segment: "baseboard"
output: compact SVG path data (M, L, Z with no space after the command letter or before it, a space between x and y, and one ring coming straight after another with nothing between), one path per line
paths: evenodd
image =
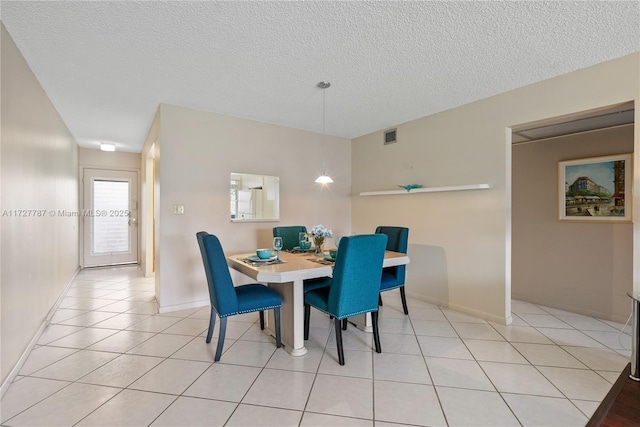
M573 313L624 324L629 316L629 314L625 315L621 315L599 311L560 302L556 301L550 301L543 298L537 298L512 292L512 298L518 300L535 304L541 305L552 308ZM629 298L629 313L631 313L631 298Z
M10 372L0 387L0 398L4 397L4 395L13 381L14 381L29 355L32 350L37 343L45 329L49 324L51 319L59 307L62 301L63 300L77 275L80 271L80 267L78 267L60 295L37 330L35 334Z
M195 308L199 308L210 305L210 301L207 299L193 302L162 307L158 306L158 310L160 314L188 309Z
M457 304L453 304L448 301L444 301L407 291L405 286L406 295L419 300L460 312L495 323L504 325L508 325L512 323L512 318L511 313L506 317L497 316L493 314L474 309Z

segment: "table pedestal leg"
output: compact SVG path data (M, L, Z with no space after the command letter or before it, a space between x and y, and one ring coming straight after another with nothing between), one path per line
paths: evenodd
M373 333L373 326L370 313L364 313L366 314L356 316L352 318L349 318L349 322L354 323L357 328L363 330L364 332L368 332Z
M269 283L268 286L280 294L282 298L281 317L281 338L284 349L293 356L302 356L308 352L304 345L304 331L303 280L298 280L291 283ZM270 334L275 336L275 331L273 331L274 320L272 311L269 311L267 328Z

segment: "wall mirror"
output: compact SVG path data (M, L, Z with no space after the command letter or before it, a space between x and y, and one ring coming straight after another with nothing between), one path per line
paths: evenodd
M279 221L279 177L275 176L260 175L241 173L231 173L230 178L230 213L232 222L238 222Z

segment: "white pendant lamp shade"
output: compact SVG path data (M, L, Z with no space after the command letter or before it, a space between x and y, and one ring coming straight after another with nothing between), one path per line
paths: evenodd
M314 181L317 183L324 184L333 183L333 181L331 177L325 174L324 174L320 176Z

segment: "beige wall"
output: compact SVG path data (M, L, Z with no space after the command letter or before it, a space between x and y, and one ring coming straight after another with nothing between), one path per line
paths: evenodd
M140 170L140 161L141 157L140 153L118 152L108 152L97 149L79 148L78 155L79 167L90 167L106 169L127 170Z
M373 231L376 225L404 225L410 227L409 252L412 261L408 269L407 292L423 299L500 322L510 322L511 270L511 126L640 99L640 54L634 54L531 85L398 126L398 143L388 146L382 145L382 131L354 139L352 147L352 225L355 232ZM490 184L490 190L364 197L357 194L362 191L393 189L399 184L419 183L428 187L484 183ZM640 291L640 262L634 260L634 285ZM634 254L640 254L640 231L635 227ZM636 172L634 181L638 189L640 173ZM640 144L637 128L633 139ZM634 192L636 206L639 198ZM635 150L636 164L639 150Z
M78 218L57 216L57 210L78 211L78 149L75 141L41 87L3 25L1 31L1 151L1 208L3 212L21 209L44 209L44 217L22 217L2 216L1 255L1 334L2 338L1 373L3 383L46 319L49 312L78 269Z
M228 117L164 104L160 109L160 130L159 135L161 154L159 177L161 190L158 221L160 254L156 253L158 268L156 279L160 286L159 301L162 311L197 305L208 304L208 293L201 258L195 237L196 232L203 230L216 234L220 239L227 254L270 246L272 241L272 227L278 225L305 225L309 228L321 222L338 234L350 233L350 177L351 149L349 140L241 119ZM230 223L229 184L231 172L280 176L280 208L281 218L280 222ZM324 188L313 181L322 171L323 161L313 161L326 155L327 172L336 182ZM173 204L184 205L185 215L173 215Z
M632 271L633 265L632 248L633 224L607 223L578 223L558 220L558 161L633 152L633 125L619 128L608 129L513 146L512 277L512 297L574 312L625 323L631 308L629 297L625 293L632 291Z

